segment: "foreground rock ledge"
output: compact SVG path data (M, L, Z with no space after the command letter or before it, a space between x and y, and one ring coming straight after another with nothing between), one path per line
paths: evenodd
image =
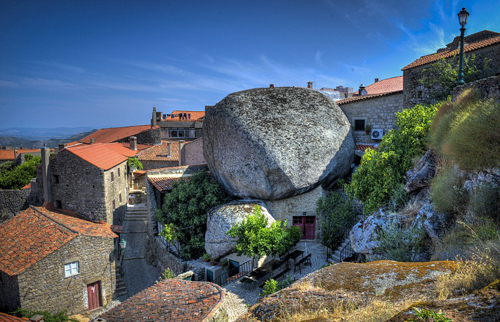
M314 90L299 88L281 87L253 89L230 94L213 107L207 107L203 130L204 155L211 172L224 187L233 195L238 197L271 200L282 199L303 193L320 185L329 186L339 178L347 174L354 157L355 147L348 119L334 101Z

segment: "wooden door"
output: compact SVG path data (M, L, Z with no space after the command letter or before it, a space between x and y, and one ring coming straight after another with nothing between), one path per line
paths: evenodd
M314 216L308 216L303 219L305 219L304 228L305 233L304 234L304 239L313 240L315 239L315 223L316 217Z
M302 234L302 239L305 239L305 220L302 220L306 217L302 217L294 216L293 219L293 225L295 226L299 226L301 230Z
M88 304L89 310L92 310L101 306L101 294L100 281L87 285L88 300Z

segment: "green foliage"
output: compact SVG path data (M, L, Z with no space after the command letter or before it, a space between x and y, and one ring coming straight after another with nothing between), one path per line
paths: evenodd
M414 309L415 317L404 322L453 322L453 320L449 318L445 317L444 313L441 312L437 313L433 310L421 309Z
M422 225L413 225L406 228L394 223L390 223L378 232L378 240L381 244L377 249L377 253L384 255L388 259L404 262L415 261L414 255L422 253L422 251L425 245L426 232Z
M0 168L0 188L5 189L20 189L24 186L30 183L31 179L36 178L36 168L41 162L41 157L37 156L29 155L25 155L25 162L17 166L13 167L12 164L4 166Z
M171 268L166 268L160 277L160 280L172 279L176 277L176 275L169 269Z
M343 198L342 194L338 192L332 192L325 198L320 198L317 203L317 208L316 210L317 214L321 216L322 224L321 222L322 232L322 243L329 248L334 249L338 247L342 242L344 229L352 227L355 223L356 218L356 214L351 203L347 198Z
M291 285L296 280L292 279L289 275L287 275L285 280L279 282L273 279L267 280L264 285L263 290L263 292L259 296L264 297L272 294L278 291Z
M234 225L226 234L237 239L236 250L239 255L242 254L252 258L261 257L268 255L277 255L285 253L300 241L301 237L301 232L299 227L293 226L286 229L286 222L276 221L268 225L268 220L266 216L262 214L260 206L256 205L254 208L253 213L241 222Z
M442 156L458 164L462 170L479 170L486 167L500 167L500 132L499 128L500 120L500 101L496 100L482 100L476 92L472 91L465 91L457 101L448 103L437 115L430 134L430 143Z
M405 191L404 186L406 186L402 183L398 183L394 188L390 196L389 205L389 210L392 212L396 212L400 209L409 201L409 197L407 192Z
M447 99L453 89L456 85L458 74L458 55L454 58L450 59L445 59L443 58L432 64L430 68L424 69L422 74L424 75L418 82L431 88L429 104L430 103ZM464 79L466 83L491 76L495 75L498 66L490 59L487 58L480 60L473 54L464 56Z
M204 254L204 243L206 228L207 212L212 208L228 202L231 200L225 191L206 170L191 176L187 181L182 178L178 182L173 184L172 191L165 196L165 201L161 211L156 211L155 216L159 222L169 225L169 231L165 232L166 237L180 242L179 255L185 258L198 258Z
M469 197L468 192L463 188L464 181L452 166L441 171L434 179L431 192L432 200L435 208L438 212L459 215L463 215L467 207Z
M500 187L494 185L490 183L485 183L479 187L471 197L469 202L468 209L471 213L477 217L482 216L487 217L491 219L500 227Z
M72 319L71 319L67 316L66 311L62 311L58 313L54 314L52 314L47 311L32 311L21 308L18 308L13 312L10 313L19 317L23 317L30 318L36 315L42 315L45 322L78 322L78 320Z
M396 114L396 123L397 129L390 130L382 139L378 151L370 149L366 150L359 167L353 175L351 183L345 186L346 191L350 197L354 197L362 201L365 204L364 213L370 213L388 201L395 187L403 181L404 173L410 169L413 165L413 159L424 152L426 147L426 140L430 127L431 121L441 103L429 106L423 105L418 105L411 109L406 109Z
M129 157L127 161L127 164L129 168L130 169L134 168L140 170L144 169L142 164L138 159L137 157Z

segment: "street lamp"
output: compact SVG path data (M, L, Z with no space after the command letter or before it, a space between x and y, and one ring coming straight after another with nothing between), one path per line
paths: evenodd
M469 12L465 9L467 8L462 8L462 9L458 14L458 16L459 22L461 26L460 31L461 31L460 46L460 56L459 67L458 78L456 82L457 85L461 85L465 84L464 77L463 65L464 47L464 39L465 25L466 25L469 14Z

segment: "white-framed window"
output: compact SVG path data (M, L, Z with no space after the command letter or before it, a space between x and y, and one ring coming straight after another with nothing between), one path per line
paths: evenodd
M65 277L69 277L71 276L78 275L79 273L79 262L75 261L77 262L72 262L64 265L65 271Z

